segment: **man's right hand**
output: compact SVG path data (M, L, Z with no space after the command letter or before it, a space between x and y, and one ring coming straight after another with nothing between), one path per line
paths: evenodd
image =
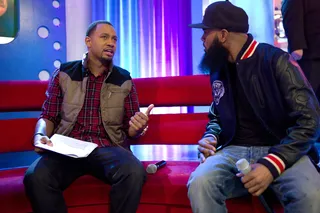
M53 146L52 142L50 140L47 136L36 135L34 138L34 144L35 146L40 143L45 144L47 144L49 146ZM44 152L44 150L40 148L36 147L35 147L34 151L38 153L40 153Z
M216 149L217 141L214 137L210 136L206 137L205 137L200 140L199 139L198 145L199 143L198 150L200 153L199 159L200 157L200 162L203 163L206 159L206 158L215 154Z

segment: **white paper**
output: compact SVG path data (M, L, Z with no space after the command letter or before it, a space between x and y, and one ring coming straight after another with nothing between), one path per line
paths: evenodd
M53 146L46 145L46 144L39 143L35 146L37 147L48 150L65 155L71 157L76 158L80 158L87 157L97 146L97 144L83 141L69 137L58 134L54 134L50 139L53 145Z

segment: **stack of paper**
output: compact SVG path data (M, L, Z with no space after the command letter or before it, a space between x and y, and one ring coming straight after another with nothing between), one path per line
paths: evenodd
M43 149L52 151L64 155L75 158L83 158L88 156L97 146L97 144L83 141L69 137L58 134L54 134L50 139L53 145L53 146L46 145L46 144L39 143L35 146Z

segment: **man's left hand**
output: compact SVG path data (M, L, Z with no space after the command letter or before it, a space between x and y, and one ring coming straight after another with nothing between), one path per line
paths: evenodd
M297 61L302 59L301 58L303 57L303 49L299 49L294 51L291 53L292 57Z
M129 122L130 127L134 129L137 132L142 132L147 126L149 118L148 118L152 109L154 108L154 105L152 104L150 105L149 105L145 113L141 112L136 112L134 116L132 116Z
M246 175L244 175L240 173L237 174L238 177L242 177L241 180L243 183L245 188L247 188L249 193L250 193L254 196L260 196L268 187L273 181L273 177L271 173L268 168L261 164L257 163L251 165L252 170Z

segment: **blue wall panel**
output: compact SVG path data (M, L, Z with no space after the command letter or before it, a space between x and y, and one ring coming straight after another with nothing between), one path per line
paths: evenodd
M56 1L46 0L20 0L19 4L20 11L19 15L20 29L15 40L7 44L0 44L0 80L38 80L39 71L45 70L51 73L55 70L54 61L58 60L62 62L66 61L66 39L65 16L65 1L63 0ZM49 33L47 38L41 38L38 34L38 27L45 27L48 29ZM55 50L53 46L54 42L59 42L61 47L59 50ZM55 26L53 22L54 17L60 20L60 26Z

